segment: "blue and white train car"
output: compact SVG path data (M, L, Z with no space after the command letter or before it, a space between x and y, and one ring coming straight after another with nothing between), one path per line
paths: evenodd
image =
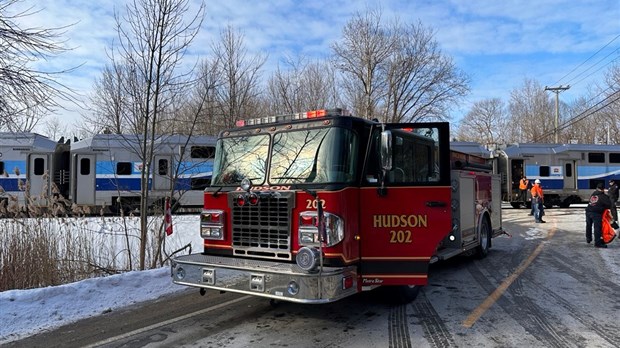
M0 133L0 201L4 207L17 206L22 212L29 207L36 206L40 207L49 205L49 200L53 193L58 193L58 187L52 186L52 180L63 168L66 164L61 163L62 156L57 156L66 146L53 141L46 137L35 133Z
M502 174L503 192L503 199L510 202L512 206L516 208L520 206L519 198L519 181L524 173L532 184L534 180L539 179L545 193L545 206L549 208L555 205L567 208L570 204L586 202L598 183L603 183L607 186L610 178L620 179L620 145L568 144L514 144L493 152L497 155L498 163L498 171Z
M142 139L137 135L98 134L91 138L81 140L71 144L71 174L70 200L77 205L98 208L104 207L114 212L139 208L142 181L141 172L143 164ZM183 209L202 208L204 199L203 189L210 184L213 160L215 137L207 136L195 136L190 138L182 135L161 136L155 141L151 169L147 179L149 194L149 205L159 204L172 193L175 206Z

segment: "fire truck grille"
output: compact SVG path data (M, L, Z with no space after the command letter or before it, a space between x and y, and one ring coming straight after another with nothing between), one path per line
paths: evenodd
M261 193L257 205L251 205L247 200L241 207L238 203L238 197L246 194L241 192L229 195L229 202L232 209L232 244L235 255L259 258L291 260L290 246L291 220L291 212L294 205L294 192L286 192Z

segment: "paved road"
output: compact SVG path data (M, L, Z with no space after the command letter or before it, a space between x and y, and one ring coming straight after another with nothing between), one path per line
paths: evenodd
M203 298L195 290L67 326L53 332L35 336L9 346L46 347L58 346L67 347L100 346L111 347L376 347L620 347L620 334L617 328L620 318L620 245L617 240L607 249L597 249L585 243L583 208L547 209L546 224L535 224L526 210L503 209L504 228L513 236L495 238L489 256L484 260L462 257L431 266L429 285L423 288L415 301L406 305L392 304L386 291L373 291L325 305L305 305L282 303L274 307L267 300L232 294L207 293Z

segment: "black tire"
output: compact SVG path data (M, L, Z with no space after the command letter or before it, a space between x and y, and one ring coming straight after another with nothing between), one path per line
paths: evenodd
M548 203L544 203L546 204L543 204L546 209L551 209L553 206L553 204Z
M491 242L491 227L487 218L483 218L482 223L480 229L480 233L479 244L476 249L476 256L480 259L485 258L488 254L490 248Z
M383 290L387 290L385 293L387 301L391 303L400 305L407 304L415 300L419 293L421 286L407 285L403 285L401 286L388 286Z
M512 202L510 203L513 208L518 209L521 207L521 203L517 202Z

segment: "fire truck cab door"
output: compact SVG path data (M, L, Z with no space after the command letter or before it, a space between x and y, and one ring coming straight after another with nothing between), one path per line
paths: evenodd
M425 285L427 281L427 272L430 259L435 253L438 244L452 229L451 216L450 153L448 123L386 124L384 129L379 125L371 131L360 193L360 239L362 286L387 285ZM381 132L387 129L392 148L387 153L391 158L392 165L390 169L382 168L381 155Z

